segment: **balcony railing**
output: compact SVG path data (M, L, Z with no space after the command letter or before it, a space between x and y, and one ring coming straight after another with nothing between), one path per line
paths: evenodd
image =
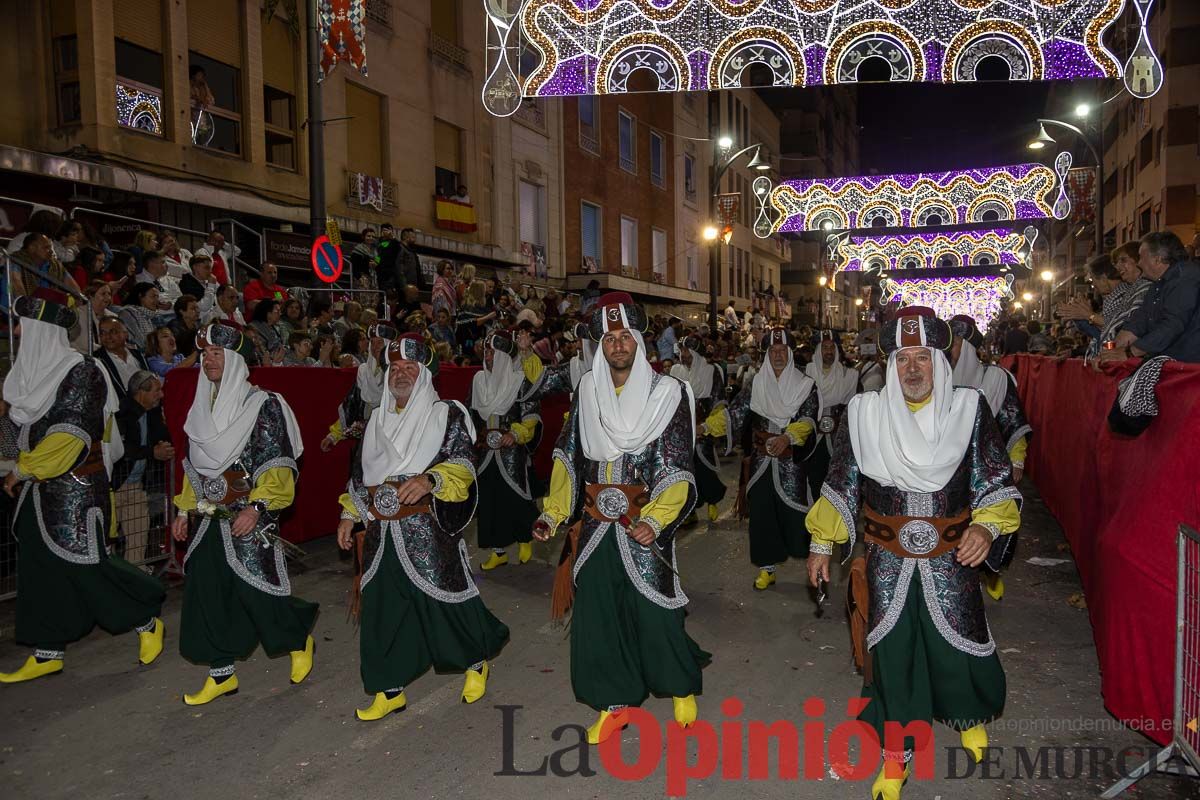
M596 131L595 127L581 124L579 136L580 148L597 155L600 155L600 144L596 135Z
M115 100L117 121L120 126L157 136L163 136L162 105L162 94L160 90L117 77L115 89Z
M431 31L430 36L430 53L432 57L439 59L458 69L470 72L470 65L469 52L464 48L439 36Z
M392 0L366 0L366 16L369 21L390 29L392 28L392 15L393 7Z
M525 98L513 117L519 121L541 132L546 132L545 111L543 100L536 98Z
M371 208L379 212L394 211L396 207L396 199L397 183L386 181L379 177L366 175L362 173L347 171L347 189L346 202L349 206L361 208Z

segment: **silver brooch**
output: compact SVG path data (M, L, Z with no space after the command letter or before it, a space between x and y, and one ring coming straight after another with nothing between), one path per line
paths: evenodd
M902 526L899 532L899 539L902 546L906 551L915 555L923 555L935 550L941 538L940 533L931 523L923 520L912 520Z
M820 432L824 434L831 433L835 427L835 419L831 416L825 416L820 419L818 427Z
M374 497L374 505L376 509L382 517L391 517L398 513L400 509L400 503L397 490L393 486L385 484L379 487L376 491Z
M617 519L629 510L629 500L625 493L615 487L608 487L597 494L596 501L597 507L606 518Z
M499 449L503 435L499 430L493 430L488 432L486 440L487 444L490 449Z
M224 499L228 491L228 485L224 477L223 476L205 481L204 492L204 497L213 502L219 502Z

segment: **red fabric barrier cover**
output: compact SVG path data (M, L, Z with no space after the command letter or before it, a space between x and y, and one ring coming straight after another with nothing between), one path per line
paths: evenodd
M300 542L330 534L335 530L340 515L337 498L344 490L348 477L352 443L343 442L326 454L320 451L320 443L337 417L338 407L354 382L355 370L302 367L270 367L250 369L250 382L282 395L294 411L301 430L304 446L295 503L282 519L281 534L289 541ZM180 462L187 451L187 438L182 429L195 392L198 369L170 370L164 386L163 412L177 453L176 476L182 476ZM535 468L545 481L549 478L553 448L562 426L564 415L569 408L568 395L562 394L544 398L542 408L543 436L534 460ZM479 368L443 366L433 381L441 397L466 402L473 376Z
M1140 437L1131 438L1114 434L1106 423L1120 379L1131 373L1136 364L1111 366L1099 374L1077 359L1063 361L1039 356L1021 355L1003 362L1017 376L1020 394L1034 433L1026 463L1044 501L1065 530L1082 580L1102 673L1102 690L1107 710L1161 744L1169 743L1173 704L1177 561L1177 528L1180 522L1200 528L1200 365L1165 364L1157 392L1161 414Z

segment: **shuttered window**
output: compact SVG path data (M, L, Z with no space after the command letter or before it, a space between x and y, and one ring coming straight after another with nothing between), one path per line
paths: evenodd
M347 123L347 166L350 171L357 172L373 177L384 178L382 141L383 143L381 96L352 83L346 82L346 115L352 117Z
M521 241L527 243L544 247L546 243L545 228L545 187L522 180L519 183L520 229Z
M450 198L456 194L462 181L461 154L461 130L455 126L436 118L434 122L435 152L435 184L437 195Z
M665 279L667 272L668 251L667 240L667 235L665 231L657 229L652 229L652 250L653 270L656 274Z
M242 13L242 0L190 0L187 4L189 49L232 67L240 67L242 63L241 23Z
M582 255L586 262L589 258L594 263L588 267L593 266L597 269L602 269L601 228L602 213L600 206L583 201L581 205L581 221Z
M296 94L296 59L299 49L299 44L291 35L284 19L276 16L262 26L262 43L263 77L264 83L292 95Z
M163 39L162 0L113 0L112 6L115 37L143 48L161 53Z
M621 264L623 268L630 268L636 271L638 264L637 219L621 216Z

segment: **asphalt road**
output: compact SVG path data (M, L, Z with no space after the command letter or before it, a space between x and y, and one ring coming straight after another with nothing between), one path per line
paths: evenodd
M845 720L846 700L859 692L861 680L853 670L839 577L828 612L819 620L799 562L781 566L777 585L764 592L754 592L743 524L729 519L727 501L722 521L686 531L678 548L685 588L691 599L688 631L715 659L706 673L699 714L722 745L708 777L683 780L682 762L697 764L700 734L686 742L670 729L670 699L652 699L644 708L663 722L645 732L646 752L639 763L639 737L625 732L619 753L627 764L646 767L640 781L616 778L596 750L579 745L579 728L593 722L592 710L575 703L570 686L567 632L547 621L556 551L538 546L534 561L476 575L486 604L511 627L512 641L494 663L486 697L472 706L458 702L463 676L427 674L407 688L408 710L372 724L356 721L352 710L369 702L359 682L356 628L346 619L350 568L327 539L309 545L308 570L293 573L295 592L322 604L315 669L303 686L288 685L288 660L256 655L238 666L240 693L200 708L184 707L179 696L202 685L206 669L184 662L177 654L180 590L171 591L166 608L167 650L154 666L138 667L136 637L96 633L69 649L64 675L0 689L0 798L184 798L476 798L526 800L531 796L653 798L665 796L671 776L694 798L867 798L869 783L834 778L826 765L820 779L801 779L781 780L775 748L769 750L767 780L747 778L748 755L738 765L738 740L752 723L822 724L827 734ZM933 779L909 782L904 798L1091 798L1111 782L1102 774L1089 776L1089 760L1103 761L1101 748L1150 747L1149 741L1116 723L1104 710L1087 612L1066 602L1080 588L1072 562L1049 567L1027 564L1032 555L1069 560L1057 527L1029 485L1020 552L1007 577L1008 593L1001 603L988 602L990 622L1008 677L1008 704L1003 718L990 726L994 765L989 776L963 777L964 759L939 750ZM1125 796L1141 798L1200 797L1200 783L1154 776ZM0 665L12 670L27 654L10 641L0 644ZM952 731L935 725L939 749L958 743ZM825 715L807 713L811 697L824 700ZM735 697L742 713L727 714L721 703ZM1017 747L1035 762L1034 780Z

